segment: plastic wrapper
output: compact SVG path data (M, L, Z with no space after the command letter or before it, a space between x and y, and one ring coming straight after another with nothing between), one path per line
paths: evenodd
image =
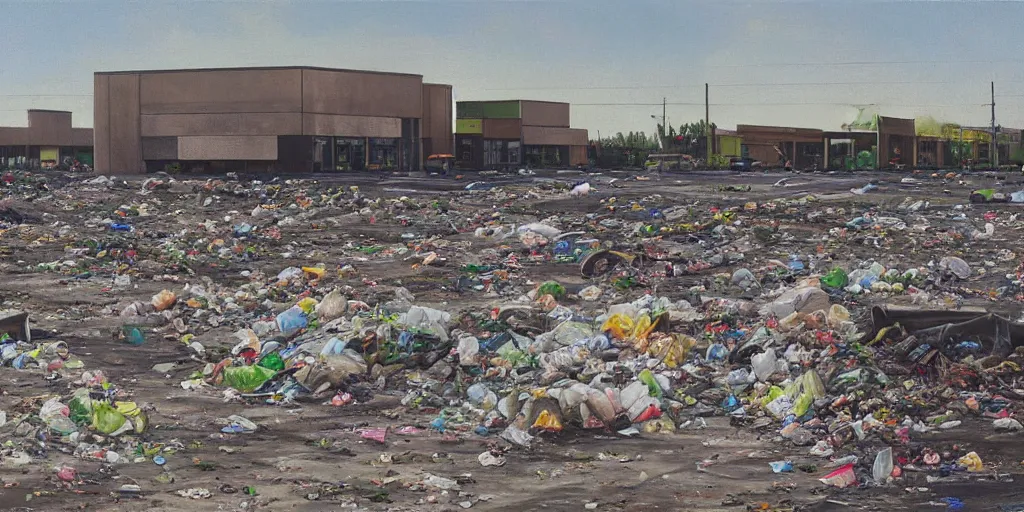
M958 464L966 468L968 472L980 472L985 470L984 465L980 457L976 452L972 451L958 459Z
M334 290L323 297L320 303L316 305L315 312L318 318L323 322L329 322L343 316L347 310L347 299L338 290Z
M237 390L243 393L251 392L258 388L278 372L274 370L254 365L253 366L231 367L224 368L224 383L228 386Z
M127 421L126 417L112 406L105 402L100 402L94 405L93 412L93 421L92 426L98 431L104 434L110 435L121 429Z
M165 289L153 296L151 300L152 305L156 311L163 311L173 306L177 300L177 296L172 292Z
M819 481L828 486L839 488L844 488L856 485L857 482L853 464L847 464L822 477Z
M276 321L278 329L282 334L290 335L306 327L308 323L308 318L302 308L298 306L294 306L278 315Z
M564 286L554 281L547 281L540 285L538 289L538 296L546 295L550 295L557 299L564 297L566 293Z

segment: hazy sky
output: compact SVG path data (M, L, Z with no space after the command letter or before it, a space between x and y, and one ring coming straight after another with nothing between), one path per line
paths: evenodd
M419 73L428 81L454 84L456 99L472 100L521 98L572 102L572 125L606 136L616 131L653 130L652 114L661 115L660 99L668 98L668 116L673 126L704 117L704 82L711 83L711 117L718 125L769 124L836 129L856 115L855 105L875 104L881 114L903 117L926 115L970 125L989 124L989 81L996 81L997 122L1005 126L1024 127L1024 2L823 0L790 1L756 0L486 1L210 1L0 0L0 125L24 125L28 107L73 110L75 126L92 126L92 72L113 70L266 65L309 65Z

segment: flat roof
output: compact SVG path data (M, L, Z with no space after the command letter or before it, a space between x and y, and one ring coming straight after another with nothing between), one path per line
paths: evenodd
M571 102L562 102L542 100L520 99L508 99L506 100L468 100L458 101L455 103L497 103L520 102L532 102L539 103L556 104L560 104L571 105Z
M35 112L56 113L61 113L72 114L72 112L71 111L61 110L39 109L28 109L28 112Z
M416 74L379 71L334 68L311 66L267 66L263 67L236 67L202 68L162 69L140 70L108 71L99 71L93 74L98 75L146 74L192 72L247 71L293 70L313 70L337 72L344 72L387 75L417 77L422 79L422 75Z

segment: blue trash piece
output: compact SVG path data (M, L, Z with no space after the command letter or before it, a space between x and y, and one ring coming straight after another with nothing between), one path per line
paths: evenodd
M442 433L445 431L445 420L439 417L431 421L430 426L432 429Z

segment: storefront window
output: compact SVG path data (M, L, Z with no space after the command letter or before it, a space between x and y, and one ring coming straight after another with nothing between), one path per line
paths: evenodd
M485 165L490 166L498 165L517 164L520 162L520 141L496 140L484 140L484 145Z
M518 141L508 141L507 153L508 157L507 162L509 163L518 164L520 161L520 147L521 143Z
M370 139L370 169L396 169L399 164L398 160L399 154L399 139L379 138Z
M365 140L360 138L339 138L335 138L335 168L339 171L359 171L365 169Z

